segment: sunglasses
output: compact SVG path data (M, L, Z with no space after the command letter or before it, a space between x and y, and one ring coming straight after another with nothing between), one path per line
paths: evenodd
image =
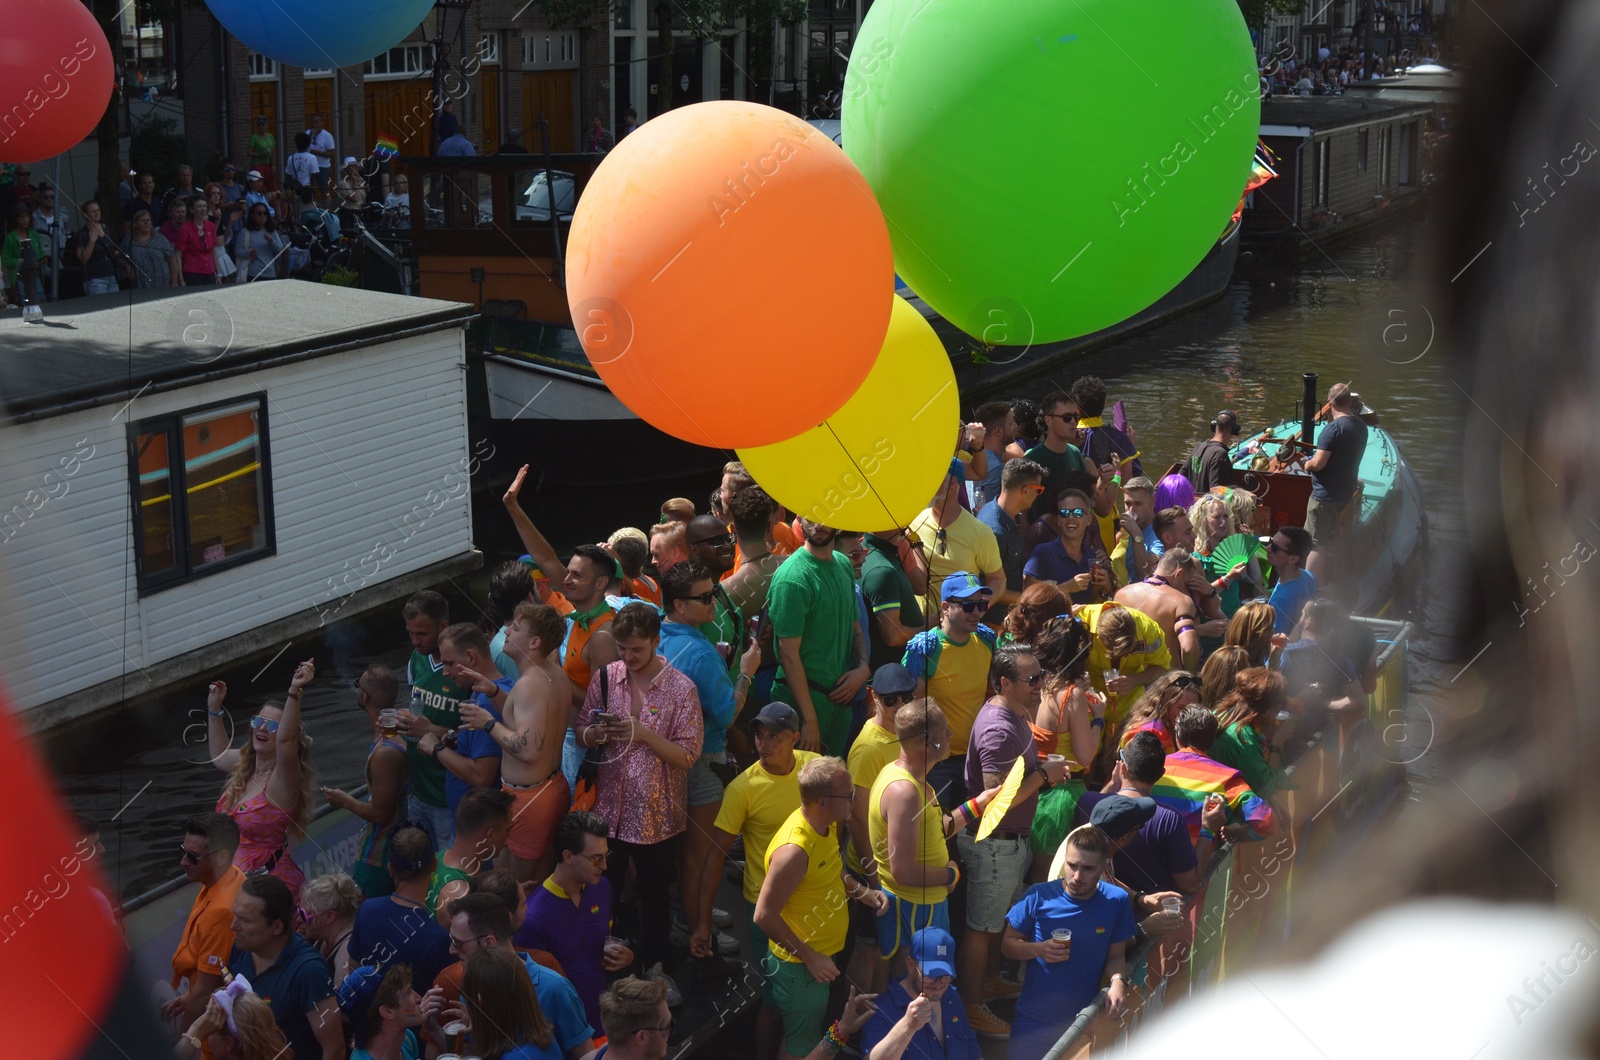
M959 607L963 611L968 614L986 611L990 606L989 602L982 600L976 601L948 601Z
M1200 688L1201 685L1198 679L1188 674L1184 674L1179 676L1174 677L1171 682L1171 687L1181 690L1190 690Z
M588 855L580 855L589 861L597 868L606 865L609 855L609 851Z
M1040 682L1044 679L1045 673L1041 670L1029 675L1025 680L1029 687L1037 687Z
M180 846L181 856L181 861L185 864L197 864L210 854L198 854L185 847Z
M690 542L691 545L702 545L714 548L722 548L730 546L734 543L734 536L731 532L717 536L709 537L694 542Z
M1045 492L1045 486L1041 485L1027 485L1021 488L1025 494L1032 494L1036 495Z
M1081 413L1049 413L1045 414L1045 419L1060 418L1067 421L1076 422L1080 417Z
M1291 551L1290 549L1280 546L1274 539L1268 542L1268 548L1270 552L1278 552L1287 553Z
M715 601L716 595L716 590L714 589L702 594L690 594L678 598L682 601L695 601L704 604L711 604Z
M910 702L911 697L906 694L881 694L878 698L885 707L897 707L906 703Z
M265 729L267 733L274 734L278 731L280 723L278 719L270 719L260 715L252 717L250 724L252 729Z
M1058 514L1062 517L1069 518L1082 518L1088 514L1086 509L1079 507L1073 508L1063 508L1058 510Z

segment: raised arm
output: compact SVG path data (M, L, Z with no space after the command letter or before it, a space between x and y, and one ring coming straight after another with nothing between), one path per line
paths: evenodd
M302 776L299 749L301 734L300 712L304 686L315 676L314 660L308 659L299 664L291 680L277 734L277 765L268 783L267 796L270 801L286 809L293 810L299 797Z
M503 502L529 555L542 572L552 578L557 577L557 572L564 570L564 566L553 548L521 507L518 497L530 466L522 465L503 498Z
M223 773L230 773L237 767L240 756L239 751L230 746L231 739L225 725L224 702L227 690L224 681L215 681L209 686L207 702L207 725L208 751L212 764Z

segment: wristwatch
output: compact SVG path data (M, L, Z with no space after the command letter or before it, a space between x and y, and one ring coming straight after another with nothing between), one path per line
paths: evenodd
M1112 982L1121 980L1124 986L1127 987L1129 981L1126 975L1119 973L1114 973L1109 977Z
M492 716L485 725L482 731L487 735L491 733L494 727L499 723Z

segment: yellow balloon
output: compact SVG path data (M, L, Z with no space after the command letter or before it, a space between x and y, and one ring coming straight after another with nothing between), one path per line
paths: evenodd
M887 336L873 368L852 398L820 425L779 443L738 449L738 455L757 482L781 504L803 517L839 529L874 532L905 526L928 505L949 469L959 429L959 394L952 366L941 341L926 320L905 300L895 295Z

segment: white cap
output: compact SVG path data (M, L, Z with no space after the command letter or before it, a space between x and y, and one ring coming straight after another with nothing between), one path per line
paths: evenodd
M342 163L345 165L354 165L358 164L357 158L353 156L347 156Z

